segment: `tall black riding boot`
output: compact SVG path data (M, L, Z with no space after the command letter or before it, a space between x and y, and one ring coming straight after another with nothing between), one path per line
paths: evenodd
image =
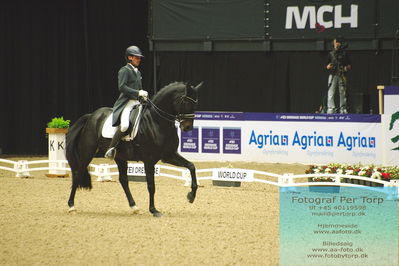
M128 133L126 132L121 132L120 127L118 127L113 137L109 147L104 157L108 159L112 160L115 158L116 152L116 148L122 138L123 137Z

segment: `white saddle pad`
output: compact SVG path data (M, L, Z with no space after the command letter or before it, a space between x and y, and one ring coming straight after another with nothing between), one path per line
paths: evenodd
M114 135L118 127L113 127L112 124L112 112L107 118L103 126L102 131L102 137L107 138L112 138ZM133 130L132 129L132 133L123 137L122 140L127 141L133 140L134 138L137 134L138 123L136 123Z

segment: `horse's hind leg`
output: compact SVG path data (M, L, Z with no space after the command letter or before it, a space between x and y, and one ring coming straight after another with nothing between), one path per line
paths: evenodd
M72 184L70 195L68 202L69 209L68 212L71 212L76 210L74 206L74 198L76 193L77 187L77 185L76 184Z
M83 146L82 144L77 148L79 153L79 160L71 165L72 175L72 185L69 200L68 199L69 212L76 210L74 206L74 200L77 188L92 189L91 178L90 174L87 168L94 156L97 148L97 142L94 140L86 137L82 137L81 142L85 144Z
M127 161L122 160L117 158L115 158L115 162L117 163L119 174L119 181L122 186L123 189L127 198L129 205L133 210L135 212L139 211L138 210L138 207L137 207L135 202L130 191L128 182L127 171Z

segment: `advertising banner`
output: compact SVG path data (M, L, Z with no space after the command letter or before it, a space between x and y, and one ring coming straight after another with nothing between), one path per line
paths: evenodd
M384 138L386 140L384 148L384 163L388 165L399 165L399 87L395 86L390 86L384 88L384 115L382 115Z
M383 141L381 131L381 117L377 115L360 115L350 114L346 115L306 114L262 113L231 113L209 112L198 112L194 123L201 133L198 145L202 148L197 152L187 151L187 147L181 146L180 151L187 159L201 161L244 161L315 164L336 163L350 163L375 164L382 163L382 153ZM183 139L181 143L193 143L187 141L186 133L182 133Z
M220 169L214 169L212 175L213 173L212 178L213 180L224 181L229 181L248 182L253 182L253 177L254 175L252 170L244 169L223 168L218 168Z
M241 152L241 130L240 128L236 128L224 127L223 130L223 153L229 154L228 153L236 154L240 154Z
M193 130L185 132L181 132L180 143L182 153L183 152L198 152L199 150L198 146L199 140L198 132L198 127L194 127Z
M392 38L398 30L399 17L397 15L399 4L397 0L386 0L382 1L372 0L254 0L193 1L173 0L152 0L150 4L150 22L149 26L150 38L156 42L179 40L188 42L172 42L162 48L185 51L187 44L198 50L205 50L222 49L212 41L220 41L283 40L287 39L296 40L298 44L311 40L322 40L331 39L339 35L352 40L360 39L373 40L384 38ZM247 44L242 44L241 49L248 49ZM204 45L203 41L209 42Z
M375 29L373 25L375 24L375 7L376 1L372 0L355 0L345 1L333 0L329 1L295 0L272 0L270 6L270 35L276 39L283 39L330 38L340 35L346 37L373 37Z
M129 163L128 166L127 171L127 175L130 176L146 176L144 165L140 163ZM157 165L155 165L154 174L154 176L159 176L160 174L160 167Z
M220 128L216 127L202 127L202 153L219 153L220 149Z
M247 143L246 148L246 153L253 158L255 156L264 161L271 162L283 162L292 163L301 162L305 164L326 163L336 162L339 163L357 163L361 162L365 164L374 163L378 160L381 160L381 150L378 145L382 145L380 127L380 123L366 122L368 119L364 117L364 122L355 122L356 118L349 115L345 116L340 115L330 117L320 116L320 118L335 118L329 122L327 120L315 121L315 115L298 115L277 115L279 118L261 123L257 121L247 122L248 126L245 131ZM298 121L289 118L294 118L299 117Z

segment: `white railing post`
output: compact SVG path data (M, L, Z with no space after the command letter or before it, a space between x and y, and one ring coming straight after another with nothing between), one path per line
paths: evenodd
M191 187L192 182L191 178L191 174L189 170L184 170L183 173L183 178L185 179L185 183L184 186L189 187ZM197 177L197 185L200 186L200 183Z
M95 167L95 172L98 176L97 181L103 182L112 181L112 176L111 178L109 164L101 164Z
M295 189L293 178L294 174L292 173L284 173L283 176L279 176L278 179L279 186L282 187L282 192L283 192L287 190L292 191L296 191L296 187ZM292 186L290 187L286 188L288 187L286 186Z
M390 180L390 184L392 187L396 187L397 189L397 193L396 191L397 197L398 200L399 198L399 179L393 179L395 180ZM384 185L385 187L385 184Z
M14 169L17 170L16 173L16 177L26 178L31 176L29 172L28 161L26 160L18 160L14 165Z
M334 178L334 182L338 184L342 183L341 182L341 176L336 175Z

